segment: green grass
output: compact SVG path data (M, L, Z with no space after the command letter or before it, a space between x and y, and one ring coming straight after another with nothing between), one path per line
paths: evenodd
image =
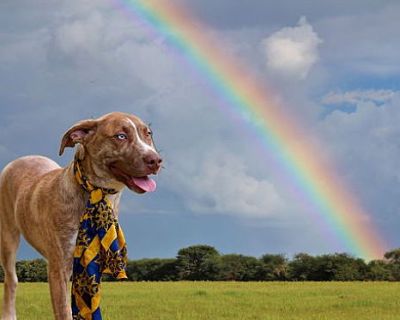
M334 320L339 319L369 319L373 320L394 319L400 319L400 283L374 282L333 282L325 283L307 282L303 283L287 282L258 282L246 283L224 282L155 282L139 283L126 282L122 283L103 283L102 311L104 320L187 320L207 320L234 319L246 320L255 319L305 319L309 320L316 319ZM18 320L39 320L53 319L51 310L48 286L44 283L20 283L18 288L17 305Z

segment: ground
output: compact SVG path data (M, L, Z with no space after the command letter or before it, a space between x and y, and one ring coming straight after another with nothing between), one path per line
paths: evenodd
M397 297L400 290L400 283L375 282L244 282L126 282L124 283L103 283L103 289L102 307L104 320L203 320L238 319L242 320L253 319L283 319L287 320L296 319L324 319L328 320L347 319L369 319L374 320L393 319L399 319L400 309L400 301ZM18 320L42 320L53 319L51 311L49 293L47 283L20 283L18 288L17 307Z

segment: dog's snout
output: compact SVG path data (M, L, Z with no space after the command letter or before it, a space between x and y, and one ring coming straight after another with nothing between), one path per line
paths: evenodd
M153 153L149 153L143 157L143 160L146 165L151 171L155 173L160 169L162 161L162 159L157 153L151 152Z

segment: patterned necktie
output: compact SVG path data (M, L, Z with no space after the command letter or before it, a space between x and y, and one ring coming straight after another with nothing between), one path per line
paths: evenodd
M83 173L81 164L79 160L75 158L74 165L74 172L76 180L85 191L89 193L89 199L86 205L85 211L80 219L80 225L74 253L72 283L72 300L71 298L73 319L84 320L102 320L99 306L100 302L100 286L102 274L109 274L118 279L126 279L127 277L125 272L127 259L127 254L126 245L123 233L113 212L111 203L106 195L118 193L114 190L92 186Z

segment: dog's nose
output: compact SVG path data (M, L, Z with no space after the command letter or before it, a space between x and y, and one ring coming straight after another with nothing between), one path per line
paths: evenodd
M162 159L157 153L151 152L153 153L149 153L143 157L143 160L146 165L151 171L155 173L160 169L162 161Z

